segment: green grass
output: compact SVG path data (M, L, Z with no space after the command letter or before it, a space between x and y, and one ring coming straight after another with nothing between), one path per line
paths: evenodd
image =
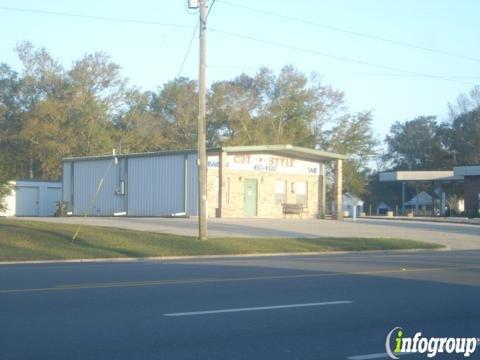
M0 219L0 261L40 260L96 258L142 257L163 256L204 255L215 255L265 253L332 251L386 250L395 249L432 249L442 247L435 244L399 239L373 238L288 238L213 238L206 241L199 241L192 237L144 232L89 226L83 226L77 239L72 243L72 236L78 226L75 225L6 219Z

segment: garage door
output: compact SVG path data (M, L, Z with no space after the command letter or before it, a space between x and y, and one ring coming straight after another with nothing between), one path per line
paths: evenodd
M16 216L39 216L39 187L26 187L22 186L16 188Z

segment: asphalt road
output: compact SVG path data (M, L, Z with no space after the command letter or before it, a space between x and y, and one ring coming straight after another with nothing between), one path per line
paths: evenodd
M368 359L385 352L385 339L388 331L400 325L408 335L420 331L426 336L480 336L480 251L456 251L450 252L361 253L329 255L157 262L153 261L0 266L0 360L19 359L210 359ZM480 358L480 349L469 358ZM414 355L406 358L427 358Z
M480 250L480 225L461 224L379 219L359 219L356 223L350 219L340 222L332 220L302 219L220 218L213 218L208 221L209 236L268 237L380 237L399 238L439 243L453 250ZM81 222L87 225L93 225L172 234L196 236L198 229L197 219L139 218L130 217L126 218L91 217L83 218L78 217L62 218L50 218L16 218L20 221L27 219L41 221L77 224Z

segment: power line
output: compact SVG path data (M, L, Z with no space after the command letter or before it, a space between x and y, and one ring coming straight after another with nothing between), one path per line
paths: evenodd
M322 75L348 75L371 76L399 77L425 77L422 75L414 75L398 73L385 73L363 72L333 72L329 71L309 70L311 71L315 71ZM215 64L206 66L209 68L220 69L237 69L258 70L261 66L256 67L254 66L228 65L220 65ZM435 75L443 78L456 79L462 79L473 80L480 79L480 76L473 76L451 75ZM273 68L273 70L281 70L281 68Z
M191 38L189 43L185 54L179 70L177 76L177 78L179 78L182 72L186 61L189 55L192 44L194 39L197 32L198 25L199 25L197 20L197 24L195 27Z
M183 70L183 68L190 52L191 47L197 31L197 29L199 25L198 20L197 23L195 27L191 38L189 43L184 57L177 75L177 78L179 78ZM211 4L209 8L206 16L206 20L207 20L216 0L212 0ZM194 13L197 15L198 11Z
M212 0L212 1L209 7L206 17L207 20L208 18L210 13L214 5L216 0Z
M399 72L413 76L418 76L438 79L472 85L476 84L458 80L460 77L454 77L440 76L420 73L402 69L367 62L312 50L266 40L253 37L210 28L210 30L221 34L258 42L288 49L312 54L373 67L381 68L386 70ZM0 10L13 11L49 15L71 17L81 18L93 20L107 21L138 24L165 26L180 28L187 28L192 29L191 25L180 24L136 19L126 18L107 17L85 14L60 12L13 7L0 6ZM251 8L221 0L219 2L239 7L243 7L253 11L263 12L270 15L279 16L290 20L299 21L310 23L310 22L265 11ZM179 73L183 70L183 67L191 47L196 31L196 27L194 27L195 30L189 45L181 67ZM346 32L350 31L330 27L315 23L311 24L330 28ZM211 10L216 0L213 0L209 10ZM368 35L351 32L357 35ZM381 40L385 40L390 42L390 40L379 38ZM424 50L434 50L421 48ZM456 54L446 53L450 55Z
M316 22L302 19L277 13L247 6L234 3L224 0L217 0L221 3L226 5L244 9L266 15L272 16L286 20L297 22L327 29L334 31L356 36L370 39L401 46L423 51L435 53L471 61L480 62L480 59L464 55L442 50L412 44L401 41L389 39L374 35L358 32Z
M378 64L368 62L351 58L344 57L318 51L272 41L235 33L225 31L211 28L209 28L210 31L225 35L242 39L275 46L287 49L311 54L319 56L326 57L342 61L378 68L385 70L403 73L413 75L444 80L459 83L470 85L474 85L476 84L464 81L452 79L446 77L422 73L399 68Z
M87 19L92 20L97 20L106 21L127 23L147 25L153 25L173 27L180 28L187 28L191 29L193 26L188 25L164 22L143 20L137 19L124 18L108 17L85 14L52 11L32 9L14 7L10 7L0 6L0 10L1 10L30 13L58 16L71 17Z

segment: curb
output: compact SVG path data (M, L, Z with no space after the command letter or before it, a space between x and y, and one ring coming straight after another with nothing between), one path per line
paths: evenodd
M284 253L254 253L250 254L224 255L204 255L182 256L138 257L112 258L97 258L54 260L37 260L15 261L0 261L0 266L11 265L65 264L94 263L104 263L135 262L158 261L194 260L238 259L251 258L262 258L298 256L327 255L356 254L365 254L400 253L405 252L409 253L424 252L437 252L452 251L447 247L432 249L403 249L381 250L369 250L347 251L302 252Z
M479 226L480 222L474 221L470 221L466 219L464 220L451 220L435 219L421 218L393 217L369 216L365 216L360 219L379 220L385 220L404 221L409 222L413 221L420 222L426 222L442 224L446 224L469 225L474 225Z

